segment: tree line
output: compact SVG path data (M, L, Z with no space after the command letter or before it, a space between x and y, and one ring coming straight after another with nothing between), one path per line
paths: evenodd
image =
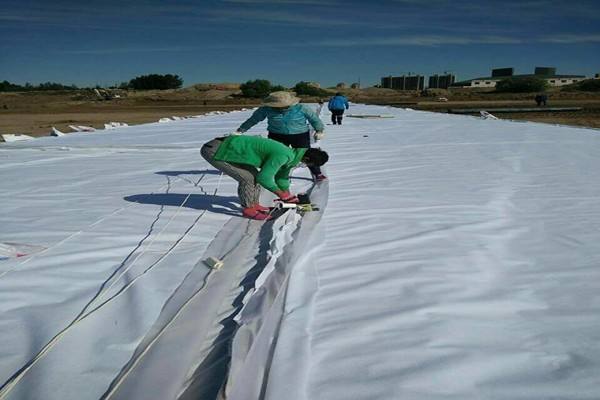
M542 92L548 89L549 85L545 78L533 77L518 77L516 78L509 78L501 80L497 83L495 89L497 92L508 93L523 93ZM600 79L588 79L563 87L562 90L571 91L600 91Z
M262 79L248 81L240 85L240 89L244 97L257 98L263 98L269 95L271 92L287 90L286 88L280 85L273 85L270 81ZM292 89L297 95L316 96L329 96L330 93L308 82L302 81L296 84Z
M150 74L136 77L111 88L142 90L156 90L177 89L183 86L183 81L178 75L168 74ZM535 92L547 90L548 86L546 81L537 77L526 77L522 78L510 78L499 81L496 86L496 91L513 93L524 92ZM61 90L71 90L90 89L73 85L65 85L53 82L47 82L36 85L28 83L24 85L13 84L6 80L0 82L0 92L40 91ZM273 84L269 81L264 79L248 80L239 86L244 97L255 98L263 98L275 91L287 90L282 86ZM300 81L291 89L298 95L321 97L325 97L331 94L311 82ZM565 88L566 90L600 91L600 79L590 79L579 82L571 87Z
M146 90L157 90L176 89L182 87L183 81L178 75L168 74L163 75L157 74L150 74L136 77L127 82L121 83L118 88L123 89ZM15 84L5 80L0 82L0 92L44 91L57 90L69 90L92 89L88 87L79 87L75 85L65 85L54 82L48 82L35 85L28 83L24 85ZM97 85L96 88L102 88ZM111 88L117 88L116 86Z
M37 91L60 90L78 90L79 88L74 85L65 85L58 83L52 82L48 82L37 85L33 85L29 83L22 85L14 84L5 80L0 82L0 92L9 92L32 91Z
M183 81L178 75L168 74L163 75L159 74L150 74L136 77L131 80L110 88L141 90L157 90L176 89L182 87ZM37 85L32 85L28 83L21 85L11 83L6 80L0 83L0 92L37 91L60 90L70 90L91 89L84 87L79 87L75 85L65 85L58 83L48 82ZM274 85L270 81L262 79L257 79L241 84L240 89L244 97L257 98L263 98L275 91L288 90L280 85ZM329 96L328 92L308 82L300 81L292 88L298 95L319 96ZM102 87L96 86L99 90Z

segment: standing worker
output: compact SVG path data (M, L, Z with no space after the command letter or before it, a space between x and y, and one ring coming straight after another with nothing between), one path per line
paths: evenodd
M250 136L234 135L223 138L216 138L204 144L201 150L201 155L214 167L238 181L238 193L244 216L251 219L262 220L269 219L269 213L270 209L259 204L261 186L277 195L280 201L288 203L298 203L298 198L289 192L290 183L289 172L301 162L305 163L309 168L318 167L326 163L329 157L327 153L317 148L298 148L294 149L276 141L259 136Z
M349 104L347 98L339 92L329 100L328 107L332 114L331 118L334 125L337 124L341 125L343 116L345 110L349 109Z
M538 107L543 105L544 106L548 105L547 104L548 96L544 93L542 93L535 96L535 100L537 104Z
M316 141L321 140L324 136L323 131L324 127L323 123L316 113L306 105L298 104L300 99L290 92L280 91L271 93L264 101L263 105L256 110L236 131L242 133L248 130L259 122L267 118L268 122L268 138L279 142L296 149L306 149L310 148L310 136L308 122L315 129L314 140ZM308 166L312 174L317 182L326 179L319 166Z

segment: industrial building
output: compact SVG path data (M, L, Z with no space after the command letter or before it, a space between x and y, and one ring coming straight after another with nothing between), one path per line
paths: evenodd
M385 77L381 78L381 87L399 90L424 90L424 76L420 75L407 75L409 76L402 75L404 76L392 77L394 76Z
M428 87L431 89L435 88L440 89L446 89L450 86L455 83L455 75L451 74L447 74L441 75L436 74L429 77L429 83Z
M544 79L548 82L549 86L555 87L569 85L586 79L586 77L582 75L557 75L555 67L536 67L533 74L524 74L514 75L514 68L501 68L493 69L490 77L477 78L454 83L452 87L475 88L494 88L498 81L509 78L526 78L535 77Z

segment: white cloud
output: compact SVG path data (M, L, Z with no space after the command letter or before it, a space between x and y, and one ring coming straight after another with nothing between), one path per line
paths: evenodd
M288 5L292 4L307 5L332 5L341 4L340 2L333 0L220 0L226 3L251 4L283 4Z
M558 34L549 36L521 38L513 36L500 36L496 35L476 36L436 35L418 35L392 36L368 38L359 38L337 39L324 40L314 43L315 46L334 47L358 47L381 46L428 46L451 45L501 44L511 45L530 43L567 44L584 43L600 43L600 34Z
M410 36L384 37L375 38L341 39L325 40L314 44L318 46L329 46L333 47L338 46L343 47L366 46L433 46L449 44L458 45L481 44L516 44L523 43L522 40L514 37L492 36L471 37L469 36L431 35L414 35Z
M203 14L213 21L218 20L225 20L229 21L234 20L242 24L249 22L256 23L283 24L287 25L318 26L347 25L355 25L356 21L340 19L332 19L321 16L303 14L286 11L280 11L242 10L214 10Z
M0 21L17 22L30 22L37 21L41 18L28 16L20 15L0 15Z
M468 36L433 35L417 35L388 37L366 38L333 39L314 42L274 43L247 43L241 42L233 44L217 44L198 46L169 46L117 48L64 50L62 54L116 54L135 53L186 52L208 50L221 50L253 47L255 49L275 49L297 47L348 47L411 46L432 47L446 45L473 45L482 44L511 45L539 43L558 44L583 43L600 43L600 34L579 35L573 34L564 34L559 35L525 39L506 36L482 36L478 37Z
M560 34L558 35L548 36L540 38L539 41L545 43L567 44L572 43L600 43L600 34Z
M88 54L92 55L97 54L116 54L139 53L149 53L172 52L179 52L198 51L204 49L204 47L193 46L167 46L163 47L159 47L145 48L141 47L121 48L84 49L79 49L58 51L59 53L66 54Z

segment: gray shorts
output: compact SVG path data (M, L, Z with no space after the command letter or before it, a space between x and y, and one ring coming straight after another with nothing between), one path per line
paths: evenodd
M242 208L251 207L259 203L260 193L260 185L257 184L256 179L258 171L254 166L242 164L214 160L215 154L222 143L222 139L214 139L202 145L201 152L202 157L214 167L234 179L238 182L238 194Z

